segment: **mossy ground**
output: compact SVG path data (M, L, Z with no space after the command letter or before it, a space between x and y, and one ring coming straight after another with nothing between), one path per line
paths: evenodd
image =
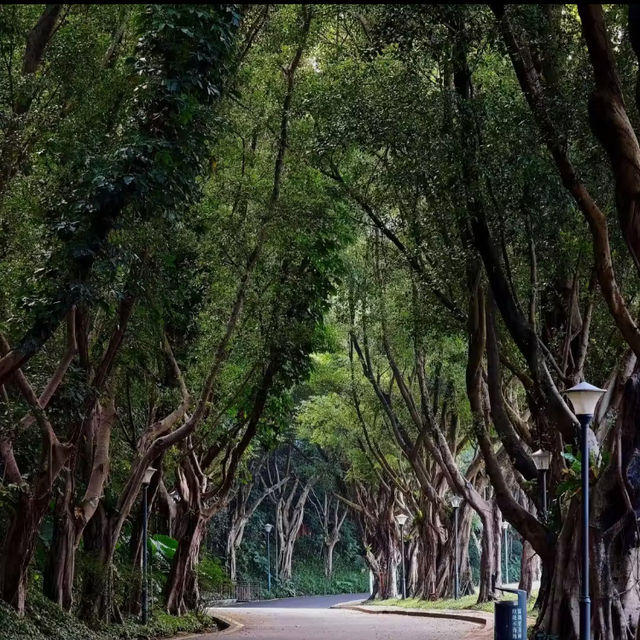
M24 617L19 617L14 610L4 603L0 602L0 637L4 640L154 640L158 638L170 637L182 632L191 632L210 631L215 629L215 623L203 614L190 614L180 617L174 617L160 611L155 611L148 625L143 626L132 620L116 625L110 625L98 630L90 629L75 617L65 612L40 594L36 592L29 595L27 610Z

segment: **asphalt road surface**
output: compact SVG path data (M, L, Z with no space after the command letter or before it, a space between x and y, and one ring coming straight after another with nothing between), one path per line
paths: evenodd
M366 600L370 594L341 594L339 595L312 596L250 602L248 603L237 603L233 608L282 608L289 609L293 608L298 609L328 609L333 606L340 603Z
M342 596L326 596L295 598L269 602L253 603L219 610L220 614L243 624L244 628L228 637L240 640L447 640L461 640L478 626L470 623L392 614L371 614L341 609L330 609L332 605L342 602L363 599L362 593Z

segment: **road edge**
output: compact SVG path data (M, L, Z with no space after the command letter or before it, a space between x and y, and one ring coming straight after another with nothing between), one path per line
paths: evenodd
M480 628L472 631L464 637L471 638L475 638L479 632L484 635L493 630L493 621L489 616L469 610L465 610L462 612L444 610L428 609L411 609L389 606L367 606L361 601L353 601L332 606L333 609L344 609L373 614L390 614L432 618L456 620L463 622L467 622L478 625Z
M230 617L221 615L216 611L215 613L207 609L207 613L216 623L224 625L224 628L218 632L218 635L228 635L239 631L243 629L245 625Z

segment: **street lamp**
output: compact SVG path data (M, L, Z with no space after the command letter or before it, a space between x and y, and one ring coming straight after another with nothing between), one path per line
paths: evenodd
M566 394L572 405L581 427L581 459L582 493L583 502L582 507L582 594L580 600L580 640L590 640L591 636L590 630L591 604L589 593L589 471L590 463L589 454L588 431L597 404L600 398L606 391L584 382L566 390Z
M148 535L148 488L152 478L157 470L152 467L148 467L145 472L142 483L143 487L143 520L142 524L143 528L142 555L143 572L142 581L142 624L145 625L148 623Z
M268 523L264 527L267 537L267 547L268 569L268 592L271 593L271 567L270 544L270 534L273 528L273 525Z
M551 453L540 449L531 454L534 464L540 475L541 479L541 492L543 516L546 520L547 512L547 488L546 475L551 463Z
M504 583L506 586L509 582L508 577L508 553L507 549L508 539L507 535L509 523L503 520L502 526L504 541L503 543L504 549L505 577Z
M395 518L400 527L401 549L402 571L402 595L403 599L406 599L406 583L405 564L404 541L404 526L408 518L407 514L397 514Z
M454 559L455 571L454 594L455 599L459 599L459 566L458 521L458 510L462 502L462 498L458 495L452 494L449 499L449 501L454 511L454 535L455 539L454 544Z

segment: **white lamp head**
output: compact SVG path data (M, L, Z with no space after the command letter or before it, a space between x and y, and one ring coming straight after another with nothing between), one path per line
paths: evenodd
M272 531L274 525L267 523L264 527L265 532L268 534Z
M451 494L449 498L449 503L450 503L452 507L456 508L460 507L461 503L462 503L462 499L459 495Z
M156 473L157 469L153 468L154 467L149 467L145 472L143 480L143 484L144 486L148 486L149 485L154 474Z
M531 454L531 457L537 470L543 470L545 471L549 469L551 461L551 453L540 449Z
M505 531L508 529L509 525L510 524L506 521L503 521L502 524L502 530Z
M395 518L397 523L401 526L405 526L404 525L408 519L408 517L406 514L398 513L400 514L396 514Z
M597 404L600 398L607 390L601 389L585 382L582 382L564 392L572 404L576 415L593 415Z

